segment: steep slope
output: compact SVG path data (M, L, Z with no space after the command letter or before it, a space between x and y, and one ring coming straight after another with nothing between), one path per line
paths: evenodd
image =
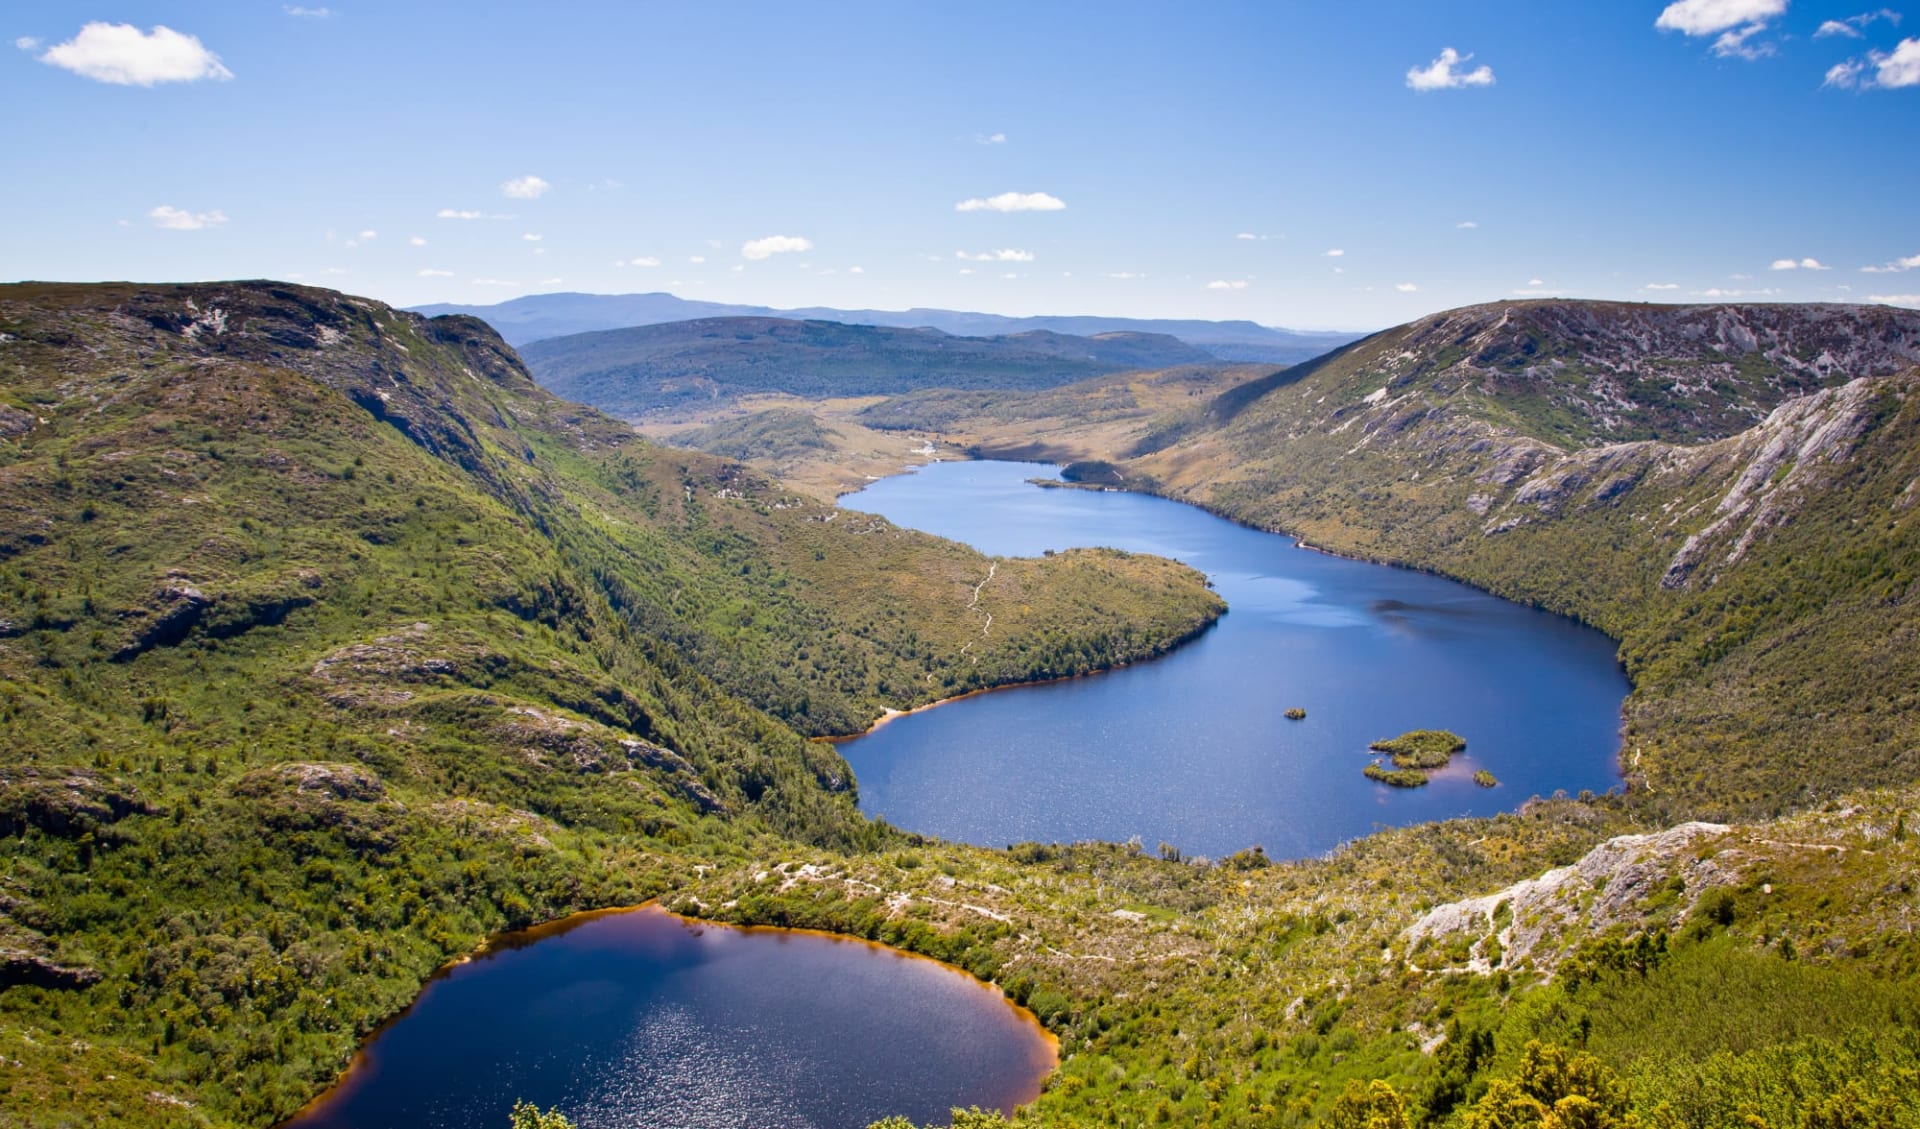
M1264 326L1253 322L1063 316L1018 317L920 307L902 311L813 307L786 310L683 299L664 292L615 295L568 293L530 295L490 305L432 304L414 310L428 316L462 314L482 318L514 346L566 335L686 320L725 317L780 318L902 328L932 328L958 336L990 336L1042 331L1079 336L1119 333L1165 334L1207 350L1214 358L1287 364L1307 359L1355 339L1359 333L1307 332Z
M472 318L424 319L329 291L266 283L178 286L0 286L0 833L0 1043L33 1062L10 1073L0 1117L10 1124L259 1123L287 1113L335 1071L356 1039L407 1001L434 967L495 929L656 893L702 858L740 857L768 842L871 846L894 833L858 817L845 762L807 733L848 731L880 712L971 688L1145 657L1204 627L1221 608L1197 574L1165 561L1102 552L994 563L970 550L792 496L730 462L644 444L623 425L540 390L497 336Z
M1152 476L1166 490L1251 523L1290 530L1326 547L1433 568L1588 620L1617 637L1637 690L1627 706L1626 768L1671 813L1775 811L1867 782L1905 781L1920 773L1912 751L1920 734L1920 659L1910 586L1920 575L1920 538L1908 506L1920 464L1920 404L1913 399L1920 351L1920 314L1880 307L1663 307L1566 302L1501 304L1439 314L1232 391L1162 426L1135 449L1134 472Z
M899 329L828 322L754 318L716 318L546 339L524 348L528 364L545 388L630 419L665 409L713 407L746 395L780 393L819 398L897 393L928 387L987 388L1044 388L1103 373L1211 360L1207 353L1166 336L1112 333L1083 339L1042 331L992 338L955 337L932 329Z

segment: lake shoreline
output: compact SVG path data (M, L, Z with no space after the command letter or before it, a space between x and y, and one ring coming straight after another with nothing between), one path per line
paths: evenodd
M323 1088L289 1116L273 1123L271 1129L299 1129L308 1119L321 1117L330 1104L348 1098L371 1079L370 1051L376 1041L415 1012L432 989L463 968L495 955L522 949L562 936L601 919L640 913L656 913L695 929L716 928L749 935L808 936L845 944L854 944L892 957L926 962L958 975L982 991L990 992L1026 1027L1038 1036L1045 1055L1035 1059L1036 1072L1022 1090L1026 1095L1013 1104L1015 1109L1033 1102L1060 1065L1060 1040L1029 1008L1011 999L997 983L980 979L964 968L925 954L858 936L821 929L722 921L667 908L665 901L677 892L669 891L639 903L582 910L520 929L487 934L475 947L442 963L426 979L405 1006L373 1027L357 1044L346 1066Z

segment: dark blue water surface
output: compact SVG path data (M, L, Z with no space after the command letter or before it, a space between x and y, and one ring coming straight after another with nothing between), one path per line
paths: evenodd
M1532 795L1616 786L1621 702L1629 690L1610 639L1589 628L1426 574L1340 559L1300 548L1291 538L1245 529L1184 504L1131 493L1039 488L1027 480L1056 477L1052 467L1022 463L956 461L885 479L841 500L844 505L1010 557L1091 545L1170 556L1205 572L1231 609L1213 630L1162 659L1090 677L975 696L901 717L839 747L857 775L863 809L910 830L986 845L1139 837L1149 850L1164 841L1190 854L1222 855L1257 844L1278 858L1317 854L1380 827L1513 809ZM1398 789L1363 778L1370 741L1416 728L1447 728L1466 738L1469 747L1424 788ZM1470 779L1479 767L1493 771L1500 785L1484 790ZM1282 718L1289 706L1307 710L1304 722ZM992 611L991 583L980 603Z
M370 1041L342 1084L285 1129L504 1129L516 1099L559 1108L582 1129L810 1129L857 1129L890 1114L943 1123L950 1107L976 1105L1007 1109L1033 1098L1056 1055L1038 1025L995 990L951 968L862 942L775 930L742 930L687 921L654 908L584 916L523 933L436 979L403 1017Z

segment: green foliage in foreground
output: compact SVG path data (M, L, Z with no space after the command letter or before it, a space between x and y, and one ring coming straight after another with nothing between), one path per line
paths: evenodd
M509 1129L574 1129L573 1122L556 1109L542 1111L532 1103L518 1101L512 1111Z

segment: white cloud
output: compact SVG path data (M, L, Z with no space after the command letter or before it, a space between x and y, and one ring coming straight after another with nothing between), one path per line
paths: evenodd
M864 274L864 267L856 265L849 268L849 273L854 274Z
M477 278L472 280L472 284L476 285L506 287L511 287L519 284L510 280L503 280L491 278Z
M36 38L23 36L17 38L13 41L16 48L23 51L33 51L39 47L41 41Z
M1749 61L1755 61L1775 54L1775 46L1770 42L1748 42L1755 36L1767 30L1768 24L1754 23L1722 33L1715 41L1711 50L1717 56L1738 58Z
M1723 32L1740 26L1765 22L1781 15L1787 10L1789 0L1678 0L1667 6L1656 20L1656 28L1663 30L1677 30L1688 36L1695 37Z
M543 235L529 232L523 233L522 237L523 241L532 242L538 242L543 239Z
M510 198L524 200L537 199L551 189L550 183L535 175L526 175L502 183L500 187L502 194Z
M616 263L616 265L625 265L639 267L657 267L661 265L661 259L651 256L642 256L627 260L624 264Z
M455 272L447 270L428 268L424 268L417 271L417 277L453 277Z
M955 257L962 260L975 261L1028 262L1034 261L1035 257L1031 251L1010 248L973 254L963 251L955 251Z
M696 255L689 257L688 262L694 264L702 264L706 262L706 258L704 256Z
M1403 293L1412 293L1417 292L1418 288L1415 284L1409 283L1400 283L1395 286L1396 290Z
M1773 261L1770 265L1770 270L1781 271L1800 269L1815 271L1824 271L1830 268L1811 257L1798 260L1790 259L1781 259Z
M811 241L803 237L775 235L743 243L740 253L743 257L750 260L765 260L776 254L808 251L814 247Z
M1900 306L1920 308L1920 294L1893 294L1891 295L1869 295L1868 300L1877 303Z
M545 278L538 280L537 285L546 286L558 285L564 282L564 277L554 276L556 277Z
M1021 277L1018 273L1008 272L1000 276L1004 279L1016 279Z
M1242 232L1235 235L1236 240L1247 240L1249 241L1262 239L1262 237L1253 233Z
M417 247L427 245L427 240L417 235L409 236L409 244Z
M1868 266L1860 269L1865 273L1897 273L1912 269L1920 268L1920 253L1915 255L1898 258L1888 263L1876 266Z
M1215 280L1206 284L1206 288L1213 290L1239 290L1247 288L1249 284L1247 280Z
M1451 47L1445 47L1438 58L1425 68L1415 67L1407 70L1405 82L1408 88L1421 92L1436 90L1491 86L1496 81L1491 66L1483 65L1470 71L1455 71L1456 67L1472 59L1472 54L1463 55Z
M1122 280L1130 280L1147 277L1144 274L1128 271L1109 273L1109 277Z
M1837 65L1827 73L1826 84L1847 87L1860 86L1866 88L1894 89L1920 86L1920 38L1908 38L1902 40L1892 52L1870 52L1866 61L1851 61ZM1875 72L1872 77L1862 81L1860 77L1870 66Z
M372 241L378 237L378 232L374 230L364 230L359 233L358 238L362 241Z
M974 268L961 268L957 273L963 276L972 275L977 272L975 272Z
M150 87L163 82L190 82L204 79L231 80L234 74L196 38L159 25L144 33L132 25L90 22L71 40L48 49L38 60L93 80L112 84Z
M1458 229L1475 229L1479 226L1477 222L1469 220L1456 223L1455 227Z
M1008 136L1003 132L996 132L991 134L976 134L974 139L976 143L984 145L994 145L1005 144Z
M1825 74L1823 85L1844 88L1854 88L1858 83L1859 77L1867 68L1869 63L1859 60L1848 60L1831 66Z
M1651 291L1670 291L1679 289L1679 284L1675 283L1648 283L1642 288Z
M1901 18L1899 13L1884 8L1874 12L1865 13L1839 20L1830 19L1823 22L1814 34L1814 38L1840 36L1856 39L1863 38L1865 27L1878 20L1885 19L1897 26Z
M1757 289L1753 290L1741 289L1709 288L1709 289L1690 292L1696 296L1719 299L1730 298L1753 297L1764 297L1776 295L1780 292L1774 288Z
M1689 37L1717 35L1712 50L1716 56L1755 60L1773 54L1775 49L1772 43L1752 41L1754 37L1769 29L1772 20L1786 12L1789 0L1679 0L1666 6L1656 21L1655 27L1664 31L1678 31Z
M1034 211L1056 211L1065 209L1065 203L1052 195L1042 192L1027 193L1007 192L988 198L971 198L955 204L955 210L960 212L995 211L1004 213Z
M323 7L313 8L298 6L285 6L283 10L289 15L298 18L326 19L331 17L334 13L329 8Z
M1336 248L1327 250L1323 253L1323 257L1331 257L1336 258L1344 256L1345 252L1343 249Z
M1536 278L1528 280L1527 287L1536 288L1545 286L1544 280Z
M224 224L229 220L220 209L199 213L193 213L166 205L160 205L150 210L147 215L159 227L171 230L199 230Z
M447 208L443 208L436 213L436 218L444 219L473 220L483 218L483 213L477 210L458 210Z

